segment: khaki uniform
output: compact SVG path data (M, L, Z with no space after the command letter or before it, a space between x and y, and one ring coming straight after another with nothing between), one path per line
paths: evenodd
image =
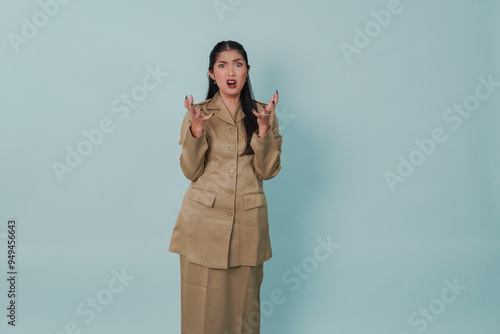
M216 113L205 125L204 133L198 138L194 138L190 132L191 112L187 111L181 127L181 134L179 143L182 147L180 166L185 176L192 181L186 192L172 235L169 250L185 256L189 261L206 267L223 269L240 265L255 266L271 258L272 254L269 235L267 204L262 182L277 175L281 167L280 161L282 138L279 132L278 122L275 112L270 113L270 128L263 138L257 137L258 130L252 134L251 146L256 154L241 156L246 144L245 130L243 122L244 114L240 107L233 120L218 92L212 99L196 104L196 110L202 108L205 115ZM264 103L257 102L258 113L262 112Z
M182 254L180 258L181 278L181 334L260 334L260 288L263 278L263 263L257 266L241 266L224 269L212 269L189 262Z
M254 155L239 156L247 146L243 119L245 115L239 106L233 118L217 92L212 99L196 104L196 110L202 108L205 115L215 113L214 117L206 122L203 134L195 139L190 132L191 112L187 111L182 123L179 144L183 146L179 162L183 173L192 182L187 190L172 234L169 250L181 255L181 324L182 334L234 334L249 333L258 334L260 330L260 288L263 277L263 262L271 258L272 254L269 235L267 204L262 181L276 176L281 168L280 158L282 141L275 112L270 113L270 128L263 138L257 137L258 130L252 134L251 145ZM262 112L265 103L256 102L258 113Z

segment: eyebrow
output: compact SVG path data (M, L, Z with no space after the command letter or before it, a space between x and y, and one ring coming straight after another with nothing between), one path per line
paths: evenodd
M238 59L234 59L233 62L239 61L243 61L243 59L241 58L236 58ZM216 62L220 63L228 63L226 61L220 60Z

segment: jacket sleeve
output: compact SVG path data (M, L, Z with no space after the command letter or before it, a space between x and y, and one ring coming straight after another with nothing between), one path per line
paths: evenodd
M180 165L183 173L188 180L194 181L200 177L203 174L205 165L205 154L208 148L208 144L207 137L204 130L200 137L194 138L190 130L191 122L191 115L188 109L182 123L179 143L182 147L182 150L180 158Z
M250 145L254 151L254 156L253 163L256 174L264 180L270 179L277 175L281 168L281 163L280 159L281 153L282 137L279 133L279 127L277 118L275 112L271 112L270 116L270 127L266 135L260 139L258 136L258 129L252 135Z

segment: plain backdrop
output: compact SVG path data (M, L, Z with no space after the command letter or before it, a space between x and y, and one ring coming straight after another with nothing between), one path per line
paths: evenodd
M500 246L500 23L500 4L496 1L449 0L291 1L279 0L95 1L2 1L0 16L0 269L0 331L7 334L64 333L180 333L179 255L167 252L170 236L188 181L179 169L179 128L184 114L183 97L190 93L198 103L206 98L208 55L218 41L232 39L243 44L248 53L255 98L266 103L276 88L281 96L277 111L283 138L281 173L264 184L268 200L273 258L264 264L265 272L262 288L262 333L401 334L464 333L499 334L500 290L498 285ZM16 327L8 326L7 220L17 219Z

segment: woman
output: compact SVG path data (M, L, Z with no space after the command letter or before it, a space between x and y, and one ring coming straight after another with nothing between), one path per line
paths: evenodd
M210 55L208 72L209 78L209 87L206 101L193 105L193 96L185 97L186 112L181 128L180 144L182 148L180 165L184 175L192 181L185 195L173 232L169 250L180 255L181 279L181 325L183 334L215 334L260 333L260 288L263 277L263 262L272 257L269 235L267 205L262 182L276 176L281 168L280 159L282 139L274 111L278 100L278 92L272 95L268 104L253 100L253 94L248 74L250 67L244 47L235 41L223 41L215 45Z

